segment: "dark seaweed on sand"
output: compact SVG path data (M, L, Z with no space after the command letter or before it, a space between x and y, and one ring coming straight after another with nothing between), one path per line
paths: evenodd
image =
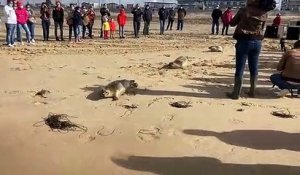
M82 131L81 135L87 132L88 128L84 126L79 124L73 123L69 118L71 117L66 114L61 114L49 113L47 117L42 119L44 120L43 121L38 122L33 125L37 127L45 124L50 127L51 131L65 132L74 131ZM42 124L39 123L44 123Z

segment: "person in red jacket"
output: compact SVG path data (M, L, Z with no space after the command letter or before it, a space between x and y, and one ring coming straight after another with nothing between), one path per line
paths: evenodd
M127 18L126 13L123 7L120 11L120 13L117 18L117 21L119 25L119 34L120 38L125 38L124 33L124 27L127 21Z
M221 18L222 19L223 27L222 31L222 35L224 35L224 31L225 31L225 35L228 35L228 32L229 26L233 18L233 13L231 9L231 7L228 7L226 11L224 13Z
M113 39L114 39L115 29L116 31L116 25L112 17L111 19L109 19L110 33L110 38Z
M278 13L273 21L273 26L278 27L280 26L281 22L281 15L282 14Z
M17 40L23 44L22 39L22 28L24 29L26 33L27 43L32 44L31 39L31 35L28 26L27 27L27 22L29 18L28 14L26 10L20 1L18 1L17 4L17 8L15 12L16 12L17 22Z
M89 36L92 40L93 36L93 30L94 22L96 17L95 12L92 6L90 6L88 11L87 14L87 15L89 19L89 23L87 27L88 27L89 32Z

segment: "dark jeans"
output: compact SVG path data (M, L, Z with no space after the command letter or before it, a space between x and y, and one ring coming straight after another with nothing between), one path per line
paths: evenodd
M149 35L150 21L144 21L144 26L143 35Z
M140 21L134 21L133 24L134 30L134 34L136 38L139 37L139 34L141 23Z
M102 27L104 22L103 20L103 16L101 16L101 22L100 27L101 25L100 32L100 38L104 37L103 36L103 31Z
M17 24L17 40L20 42L22 42L22 27L25 31L26 35L26 39L28 43L31 41L31 35L28 27L27 24Z
M91 39L93 36L93 27L94 23L89 23L87 26L89 33L88 37L89 36Z
M124 32L124 26L119 26L119 36L122 38L126 37L124 35L125 30Z
M229 24L223 24L222 33L222 35L224 35L224 31L225 31L225 35L228 35Z
M18 25L14 24L7 24L6 22L6 41L8 45L11 44L9 45L13 45L15 41L15 34L16 26Z
M48 41L49 39L49 35L50 21L48 20L42 20L42 24L43 34L44 41Z
M220 33L219 32L219 20L213 20L212 25L212 34L214 34L215 32L215 28L216 26L216 34Z
M296 89L300 90L300 83L299 85L295 85L291 84L285 80L283 78L281 74L279 73L271 75L270 79L273 84L274 85L278 86L278 88L282 90L285 89Z
M177 30L181 30L182 32L183 29L184 21L182 20L178 20Z
M31 36L31 40L36 38L34 37L35 35L35 24L31 22L27 22L27 25L29 29Z
M174 20L170 19L168 21L167 29L165 30L169 30L169 27L171 31L173 26Z
M71 41L72 37L72 32L74 27L72 26L74 25L69 25L69 41Z
M261 49L261 40L238 40L235 47L236 47L236 68L235 77L238 78L242 78L243 76L245 65L248 58L248 64L251 78L252 77L256 77L258 74L258 64L259 56Z
M82 38L85 39L86 31L87 27L88 26L84 25L82 27Z
M54 29L55 37L58 41L59 38L57 32L58 26L60 29L60 37L62 41L63 39L63 22L54 22L55 26L55 31Z
M164 34L165 26L165 20L160 20L160 33L161 35Z

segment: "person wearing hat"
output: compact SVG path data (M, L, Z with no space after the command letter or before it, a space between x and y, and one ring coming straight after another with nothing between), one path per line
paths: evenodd
M15 11L13 7L13 1L8 1L7 6L6 4L4 8L5 16L6 34L6 42L9 47L13 47L14 46L15 38L15 32L17 24L17 19Z
M213 11L211 15L212 19L212 26L211 33L212 35L215 34L215 31L218 36L219 32L219 19L220 19L222 15L222 11L219 9L220 7L218 4L215 9ZM215 30L216 27L216 32Z
M31 39L31 34L27 25L28 18L28 14L22 3L19 0L17 3L16 15L17 17L17 40L23 44L22 39L22 27L25 30L26 34L27 43L30 44L32 44Z
M35 25L36 21L34 17L34 13L29 4L28 5L27 3L26 8L28 14L28 18L27 23L29 30L31 34L31 42L35 43Z
M56 4L55 8L53 10L52 16L54 21L55 29L54 29L56 41L59 41L59 38L57 32L59 26L60 29L60 37L61 41L64 41L63 35L63 31L64 15L64 9L61 5L61 2L57 1Z

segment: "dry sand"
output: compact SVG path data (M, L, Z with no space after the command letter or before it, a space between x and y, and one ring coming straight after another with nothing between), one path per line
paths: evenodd
M12 48L0 47L0 73L1 77L0 98L0 175L148 175L152 174L173 175L300 175L300 118L299 98L288 98L278 99L271 87L269 77L274 71L281 54L278 50L278 40L265 40L260 60L260 73L257 99L248 98L245 94L249 86L249 76L246 70L242 99L235 101L225 98L225 92L231 91L234 71L234 41L231 37L209 36L210 25L201 25L188 24L183 32L172 31L163 36L157 35L158 24L151 25L154 33L148 38L132 39L131 23L129 23L128 38L124 40L119 39L104 41L97 38L93 41L87 40L80 44L52 41L48 43L37 41L36 46L19 46ZM82 135L78 132L61 133L52 131L45 125L38 127L32 126L50 113L64 113L75 117L70 120L88 127L88 132ZM124 78L137 80L139 88L135 96L123 96L118 102L107 99L99 99L98 93L101 87L111 81ZM188 56L191 67L185 70L171 70L159 69L165 64L180 56ZM287 108L299 118L283 119L271 115L271 111ZM190 101L193 107L183 109L172 108L168 103L181 100ZM225 48L223 53L208 53L208 46L221 45ZM51 92L46 98L34 97L35 92L45 88ZM122 105L138 105L137 109L127 110ZM37 40L41 38L40 26L37 26L38 34ZM4 42L4 34L2 30L0 37Z

